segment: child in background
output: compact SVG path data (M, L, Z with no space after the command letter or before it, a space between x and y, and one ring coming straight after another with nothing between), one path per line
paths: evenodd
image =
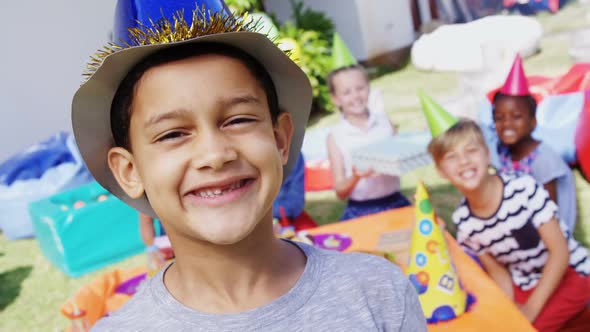
M343 200L348 199L347 205L341 220L345 220L400 207L409 206L410 202L400 192L400 179L396 176L377 174L371 170L357 170L352 163L352 152L364 146L383 140L396 134L396 130L382 107L369 107L369 101L370 89L368 76L363 67L356 62L338 35L334 34L333 65L335 69L329 75L327 79L332 100L341 112L340 122L331 131L327 139L327 149L334 181L334 187L338 198Z
M96 180L129 205L163 222L177 258L148 281L122 308L98 321L95 331L288 331L376 330L389 331L426 331L425 321L416 292L398 267L379 257L324 251L308 245L277 239L273 232L272 204L283 181L297 161L311 106L312 91L306 74L264 35L254 32L255 28L232 14L220 0L151 1L144 6L135 6L135 2L120 0L115 17L116 35L128 44L120 48L113 47L93 59L91 76L77 91L72 104L72 120L77 142L85 161ZM129 27L134 38L127 37L124 27Z
M300 216L303 211L305 203L305 190L304 185L305 161L303 155L300 154L296 163L288 177L284 180L278 195L273 204L273 217L280 220L283 216L281 213L281 208L286 219L293 220Z
M166 258L159 248L154 242L156 233L154 223L154 218L146 214L139 212L139 223L140 235L146 247L145 252L147 260L148 276L150 277L154 275L165 265ZM163 227L159 221L161 232L160 236L164 235L166 234Z
M479 126L471 120L462 120L455 123L448 123L444 131L434 136L428 148L442 177L448 180L464 195L464 199L453 215L453 220L457 227L457 240L465 251L477 256L490 276L517 305L525 317L541 332L557 331L570 319L586 308L590 295L590 263L587 250L574 240L564 224L559 221L556 206L541 185L528 175L517 177L503 173L491 174L488 170L490 154Z
M521 57L517 55L510 73L503 87L493 97L493 120L499 140L498 149L499 163L498 168L504 172L519 172L532 175L536 180L544 186L552 200L558 204L560 217L572 233L575 229L577 215L576 190L573 175L569 167L557 153L546 143L533 138L532 133L536 126L536 102L530 93L522 65Z
M154 245L155 235L156 237L156 232L154 224L154 218L146 214L139 212L139 221L140 235L146 247L150 247L150 246ZM160 222L161 236L166 234L163 227Z
M280 190L273 204L273 219L283 227L292 227L297 231L317 227L315 221L304 211L305 203L305 159L301 152L290 174L283 182Z

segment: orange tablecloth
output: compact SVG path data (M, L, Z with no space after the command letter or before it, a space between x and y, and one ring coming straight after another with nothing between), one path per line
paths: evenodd
M123 294L119 294L115 292L116 288L123 282L148 271L145 266L140 266L135 268L114 270L103 274L79 290L74 299L78 307L86 312L86 317L91 327L102 317L108 313L117 310L129 300L131 296ZM61 312L66 316L71 316L74 308L69 300L61 308Z
M476 297L476 302L468 312L451 321L429 325L429 331L491 331L516 331L523 332L535 330L512 302L486 273L468 256L464 253L453 237L446 233L446 237L449 249L461 281L466 290ZM352 245L345 251L375 251L379 240L382 234L399 230L407 230L412 228L414 216L414 207L408 207L368 216L349 221L332 224L308 230L309 234L332 233L348 234L352 239Z

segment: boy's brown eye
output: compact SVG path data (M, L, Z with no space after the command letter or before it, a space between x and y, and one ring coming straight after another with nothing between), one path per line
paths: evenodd
M176 139L184 136L185 134L182 132L178 131L175 131L167 133L156 140L159 142L163 142L164 141Z
M448 154L443 158L446 160L452 160L456 158L456 155L454 154Z
M253 122L256 121L252 118L247 118L243 117L241 118L235 118L229 121L226 125L236 125Z

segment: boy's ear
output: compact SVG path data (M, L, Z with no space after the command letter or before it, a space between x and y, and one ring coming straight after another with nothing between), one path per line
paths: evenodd
M133 156L128 150L120 147L114 147L109 150L107 158L109 167L115 178L120 186L126 193L129 197L136 199L141 197L144 193L144 189L135 164Z
M281 155L283 166L287 163L290 150L290 146L292 138L293 132L293 124L291 115L287 112L284 112L279 115L276 125L274 127L274 134L277 147Z

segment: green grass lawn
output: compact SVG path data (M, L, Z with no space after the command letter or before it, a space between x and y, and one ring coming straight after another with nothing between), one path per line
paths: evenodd
M0 235L0 331L44 331L63 330L68 321L60 315L59 308L76 290L99 275L112 269L137 266L144 263L144 257L139 255L80 278L68 278L49 263L40 252L35 240L8 241ZM423 88L436 98L451 95L457 91L458 76L453 73L433 73L417 71L411 64L401 69L384 75L374 80L373 84L383 90L388 112L402 130L426 129L426 124L420 110L416 94L417 88ZM568 55L569 43L568 36L559 33L588 25L586 18L588 8L574 2L556 15L540 14L540 19L549 35L541 41L542 52L524 61L528 74L556 75L564 73L572 63ZM432 166L426 166L405 175L402 179L403 192L411 199L418 179L423 181L429 190L434 205L438 214L448 222L453 209L461 199L457 191L439 177ZM343 202L337 200L332 192L310 193L306 198L307 202L306 209L321 224L329 223L338 219L344 206ZM579 222L575 233L576 237L586 244L590 245L590 207L586 204L579 204ZM590 186L576 170L575 174L579 202L590 202ZM336 114L323 117L314 123L312 127L321 127L337 121ZM449 230L454 230L449 223Z

